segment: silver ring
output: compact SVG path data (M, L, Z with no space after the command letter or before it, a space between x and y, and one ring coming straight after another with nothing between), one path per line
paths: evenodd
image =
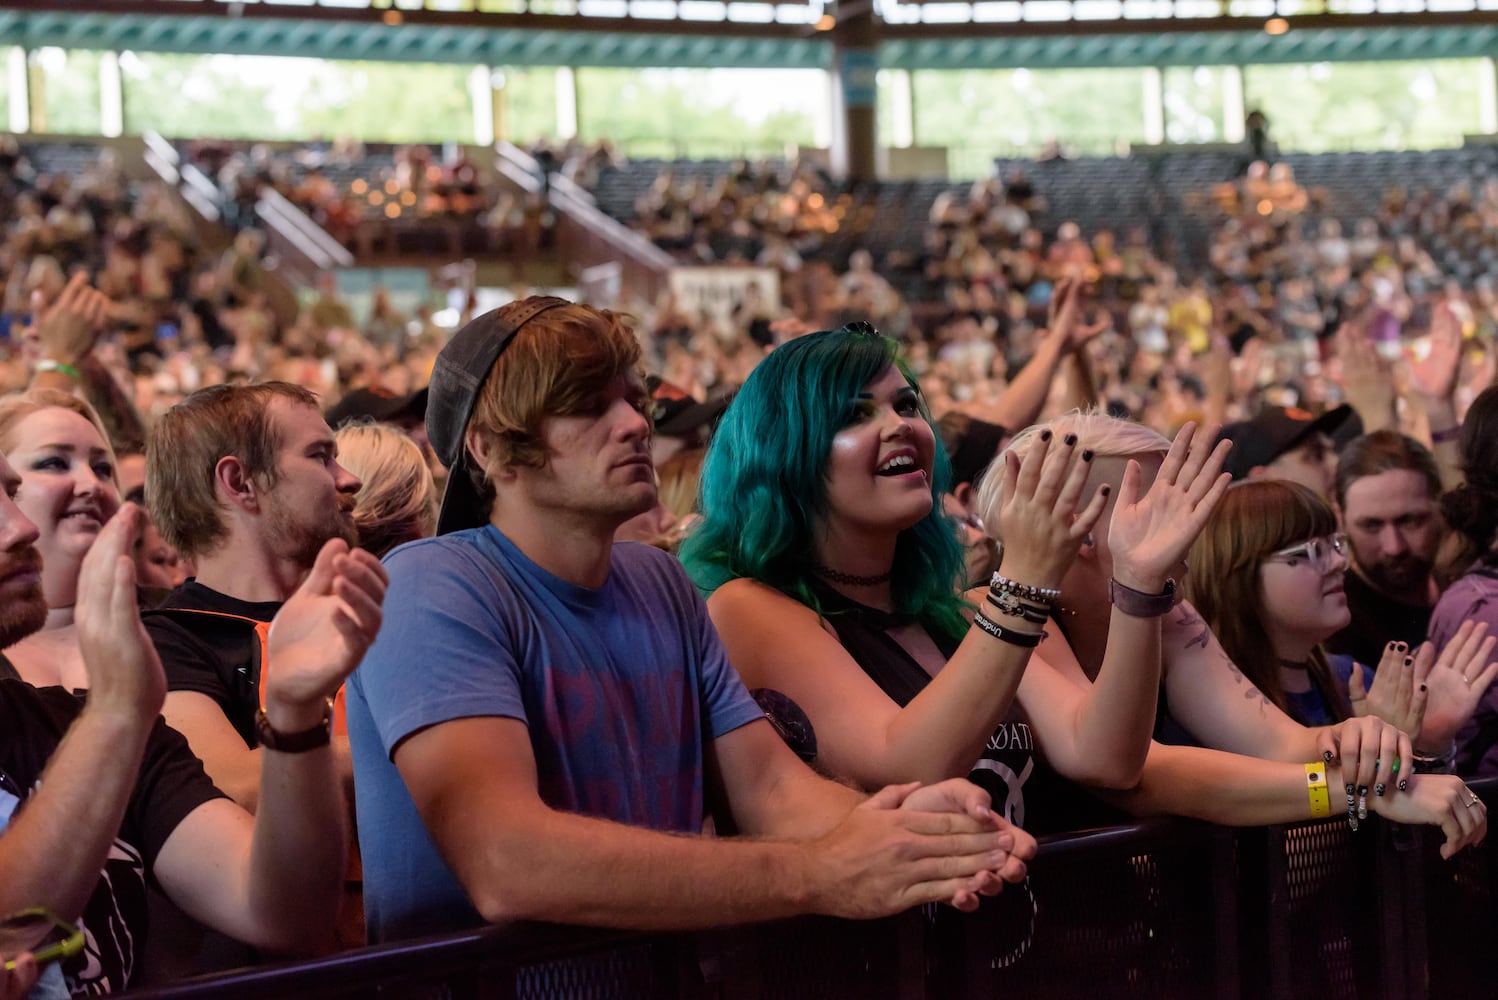
M1474 793L1470 788L1463 786L1469 797L1465 802L1468 807L1475 806L1483 806L1481 798Z

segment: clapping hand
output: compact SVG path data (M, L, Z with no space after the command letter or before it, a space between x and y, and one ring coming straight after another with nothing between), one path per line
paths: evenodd
M1388 643L1371 685L1366 687L1364 667L1356 663L1349 679L1349 694L1355 714L1374 715L1409 734L1415 745L1443 754L1452 739L1471 716L1483 695L1498 673L1498 662L1489 662L1498 637L1487 636L1487 624L1465 621L1437 658L1433 644L1427 642L1411 653L1405 643Z
M1086 296L1082 282L1074 278L1068 278L1059 282L1051 298L1048 313L1048 331L1050 336L1060 337L1066 350L1071 351L1078 350L1111 326L1111 318L1105 313L1100 321L1091 323L1083 322L1083 311L1086 304Z
M1434 311L1428 340L1429 349L1423 358L1411 353L1408 370L1411 384L1420 394L1432 399L1449 401L1455 395L1463 352L1461 322L1449 306L1440 304Z
M355 669L378 632L382 619L381 607L388 582L386 570L374 556L361 549L350 551L345 541L336 538L325 544L307 578L273 619L268 637L269 673L266 692L267 712L276 728L309 729L322 714L325 699L334 695L343 680ZM283 727L273 716L278 713L291 715L298 724Z
M90 285L86 274L80 271L74 274L54 303L48 306L40 302L39 294L33 302L33 312L36 317L31 337L40 356L64 364L75 365L91 352L110 310L110 299Z
M1126 586L1148 593L1159 593L1182 561L1230 484L1231 476L1221 470L1232 443L1225 441L1212 445L1217 436L1217 428L1200 429L1190 421L1180 429L1149 490L1140 498L1141 469L1137 461L1128 461L1110 523L1108 541L1116 579Z
M78 642L90 683L89 704L116 707L144 720L154 720L161 710L166 688L162 665L142 623L137 602L135 564L131 554L141 533L142 511L135 504L127 503L105 524L81 564L75 613Z
M1091 531L1105 509L1109 486L1099 487L1085 507L1079 505L1092 464L1092 451L1077 452L1077 437L1070 433L1057 442L1049 429L1040 433L1023 461L1012 451L1004 452L999 509L984 511L984 523L998 525L998 535L1004 545L1002 571L1007 576L1027 584L1044 587L1055 587L1075 557L1083 538Z

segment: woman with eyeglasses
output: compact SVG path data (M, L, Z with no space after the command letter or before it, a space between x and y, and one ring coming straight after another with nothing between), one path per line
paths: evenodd
M1413 651L1402 643L1389 643L1380 664L1356 664L1348 657L1329 657L1321 644L1351 621L1343 584L1348 565L1346 536L1338 532L1334 512L1309 488L1285 480L1251 480L1232 487L1190 553L1187 594L1234 663L1268 700L1304 726L1331 726L1354 716L1375 715L1410 735L1417 760L1446 748L1498 671L1498 664L1488 663L1496 639L1487 637L1487 625L1466 623L1438 659L1429 643Z

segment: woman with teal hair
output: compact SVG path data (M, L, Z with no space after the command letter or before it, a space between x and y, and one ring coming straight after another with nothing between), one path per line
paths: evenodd
M996 812L1031 828L1025 800L1045 795L1049 766L1075 780L1112 788L1131 788L1139 779L1149 743L1160 679L1160 615L1171 606L1170 576L1227 484L1219 474L1224 452L1188 425L1172 447L1151 489L1140 496L1140 468L1133 462L1120 484L1110 533L1118 595L1107 662L1095 685L1084 687L1043 664L1025 669L1059 593L1055 588L1106 505L1107 488L1082 501L1093 455L1077 448L1075 436L1045 441L1023 461L1007 458L988 473L1005 479L1004 502L988 514L1002 525L1003 559L992 586L958 594L963 562L953 523L941 513L948 468L917 384L895 358L895 345L862 323L797 339L775 350L755 369L722 419L707 457L701 485L701 521L680 552L734 663L750 687L779 690L802 707L815 729L820 767L865 788L969 774L992 793ZM1043 805L1041 823L1061 825L1060 812Z

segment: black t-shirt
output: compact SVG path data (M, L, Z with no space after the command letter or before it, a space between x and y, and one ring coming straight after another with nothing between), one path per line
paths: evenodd
M259 640L251 626L237 618L269 623L281 606L281 602L246 602L230 597L190 580L167 597L158 609L143 614L144 623L162 661L169 691L193 691L214 699L249 748L255 746L255 715L259 706L260 659ZM213 612L217 614L173 614L170 609Z
M1349 655L1369 668L1376 668L1383 654L1384 648L1390 641L1404 641L1412 648L1425 641L1433 611L1433 606L1410 604L1395 600L1377 591L1352 569L1345 572L1345 590L1351 618L1350 624L1331 638L1326 644L1328 651L1335 654Z
M136 783L99 880L79 922L85 934L85 948L79 955L64 960L63 971L73 995L98 995L122 990L130 984L136 961L143 952L146 932L146 880L164 843L186 816L205 803L224 796L213 785L182 737L158 718L148 739ZM0 680L0 832L5 828L37 786L45 766L84 705L81 700L60 687L36 688L19 680Z

